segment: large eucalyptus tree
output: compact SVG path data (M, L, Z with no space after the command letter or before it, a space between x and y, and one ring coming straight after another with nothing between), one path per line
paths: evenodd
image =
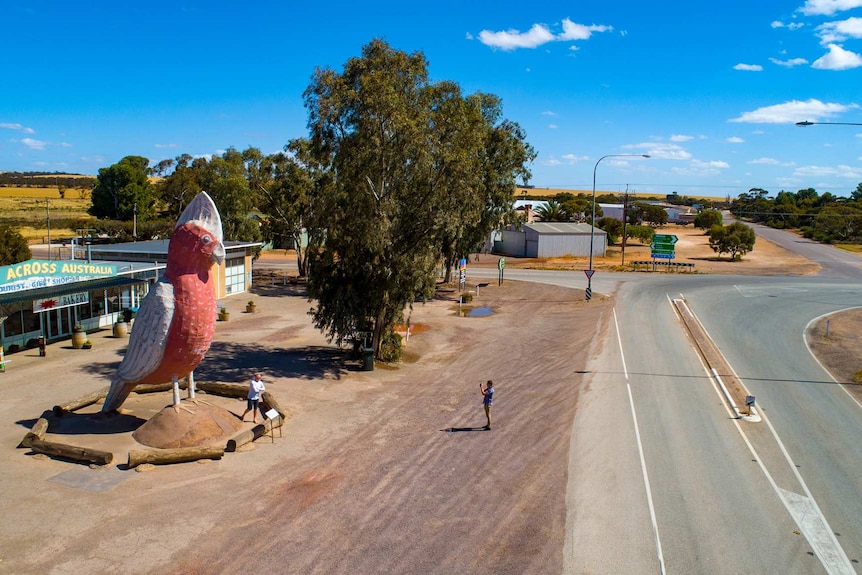
M314 324L332 339L340 339L359 329L372 331L375 351L382 358L394 346L393 325L413 301L433 294L438 262L465 255L495 227L510 208L517 177L529 178L525 164L535 157L518 125L502 120L499 99L481 94L463 98L456 83L430 81L424 54L399 52L378 38L364 47L361 57L348 60L342 72L318 68L304 96L309 118L308 160L321 169L315 177L306 224L311 233L308 289L317 306L312 310Z

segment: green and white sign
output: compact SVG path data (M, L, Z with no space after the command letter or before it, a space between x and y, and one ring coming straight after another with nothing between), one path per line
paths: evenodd
M679 239L676 235L666 234L655 234L650 245L652 257L662 259L673 259L675 256L675 245Z

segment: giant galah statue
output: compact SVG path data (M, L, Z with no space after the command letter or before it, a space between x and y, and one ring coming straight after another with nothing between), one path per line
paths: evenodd
M203 358L210 346L214 334L216 317L216 295L210 272L213 262L221 263L225 256L220 215L208 193L200 192L185 209L179 219L169 245L166 269L163 277L155 283L140 304L126 353L113 379L102 409L103 413L116 411L136 385L174 382L174 405L179 403L178 380L191 374ZM189 377L190 394L193 394L193 378Z

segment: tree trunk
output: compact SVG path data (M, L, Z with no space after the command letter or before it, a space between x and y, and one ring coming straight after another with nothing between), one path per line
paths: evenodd
M274 420L267 419L262 423L240 433L228 440L225 449L228 452L235 452L237 448L255 440L260 437L272 431L274 423L276 428L282 426L282 420L280 417Z
M140 450L130 450L128 458L128 467L132 468L144 463L161 464L165 464L187 462L203 459L221 459L224 454L224 448L221 446L202 446L197 447L162 449Z
M113 459L113 454L109 452L105 452L87 448L58 443L50 442L35 439L32 440L30 448L34 452L75 461L91 463L99 465L106 465L111 463Z
M110 387L106 387L98 391L90 394L68 403L60 405L55 405L53 408L53 412L56 417L60 417L65 413L73 412L77 410L95 403L104 399L107 395Z
M220 383L212 382L207 383L197 382L196 385L197 389L200 390L217 395L232 397L246 398L248 396L249 386L246 384Z

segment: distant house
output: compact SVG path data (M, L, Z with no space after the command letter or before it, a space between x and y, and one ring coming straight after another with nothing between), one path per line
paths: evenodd
M516 257L543 258L571 256L584 257L589 255L591 235L593 240L593 254L598 257L604 256L607 248L607 233L597 227L594 232L589 224L562 222L536 222L522 225L520 231L512 228L500 232L501 239L494 242L494 253Z

